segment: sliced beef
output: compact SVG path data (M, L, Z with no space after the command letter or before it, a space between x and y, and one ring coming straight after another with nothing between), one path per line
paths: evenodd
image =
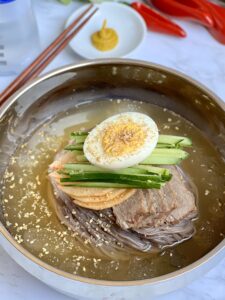
M156 245L159 247L170 246L190 238L196 232L192 221L197 215L196 196L196 191L189 181L177 167L170 168L173 175L172 180L159 190L138 190L131 198L112 208L118 225L125 230L131 230L138 233L142 238L150 241L152 245Z
M113 212L116 218L117 223L124 229L130 229L137 230L145 228L155 228L166 227L177 224L184 220L192 219L197 213L195 195L189 183L179 169L174 167L170 169L173 174L171 181L167 183L164 187L159 190L150 189L148 190L139 190L131 197L129 199L118 205L113 207Z

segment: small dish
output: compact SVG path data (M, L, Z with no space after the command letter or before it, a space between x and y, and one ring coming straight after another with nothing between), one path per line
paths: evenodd
M126 56L138 48L143 41L147 31L145 23L141 16L135 11L127 5L116 3L105 2L105 3L94 5L99 8L98 12L92 18L69 44L73 51L79 55L85 58L90 59L103 58L122 57ZM112 50L103 52L96 49L92 44L90 38L92 34L100 29L105 18L107 21L108 27L114 28L117 32L119 36L119 42L117 46ZM88 5L85 5L78 9L70 16L66 22L65 28L86 9Z

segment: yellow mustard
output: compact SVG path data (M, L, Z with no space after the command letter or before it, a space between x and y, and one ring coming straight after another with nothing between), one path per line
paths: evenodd
M101 51L107 51L111 50L117 46L119 40L117 32L113 29L111 28L107 28L107 22L108 21L104 20L102 27L100 30L92 34L91 39L92 43L95 47L96 48Z

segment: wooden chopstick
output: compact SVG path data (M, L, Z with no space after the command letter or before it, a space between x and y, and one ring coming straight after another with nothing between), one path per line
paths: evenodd
M34 78L55 58L57 54L65 48L69 42L81 29L90 19L96 12L98 8L93 11L70 35L67 35L90 10L94 6L91 4L88 8L75 19L56 39L36 58L17 78L0 94L0 105L4 103L13 93L29 80Z
M78 27L72 31L72 33L68 35L58 47L54 49L51 53L35 70L31 75L29 79L33 79L38 76L41 72L58 54L58 53L62 51L72 39L83 27L97 11L99 9L97 8L87 17L86 17Z

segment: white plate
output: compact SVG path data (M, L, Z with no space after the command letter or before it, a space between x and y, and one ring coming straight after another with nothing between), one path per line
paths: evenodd
M70 46L76 53L83 57L88 59L103 58L121 57L126 56L135 50L142 42L145 36L147 29L144 21L140 15L134 10L128 6L120 3L107 2L100 4L96 4L95 7L99 7L99 9L95 15L91 19L71 41ZM92 44L90 38L92 34L100 29L105 18L107 21L107 26L115 29L119 36L119 42L117 46L113 49L109 51L102 52L97 50ZM85 5L75 11L68 19L65 25L65 28L86 9L88 5Z

